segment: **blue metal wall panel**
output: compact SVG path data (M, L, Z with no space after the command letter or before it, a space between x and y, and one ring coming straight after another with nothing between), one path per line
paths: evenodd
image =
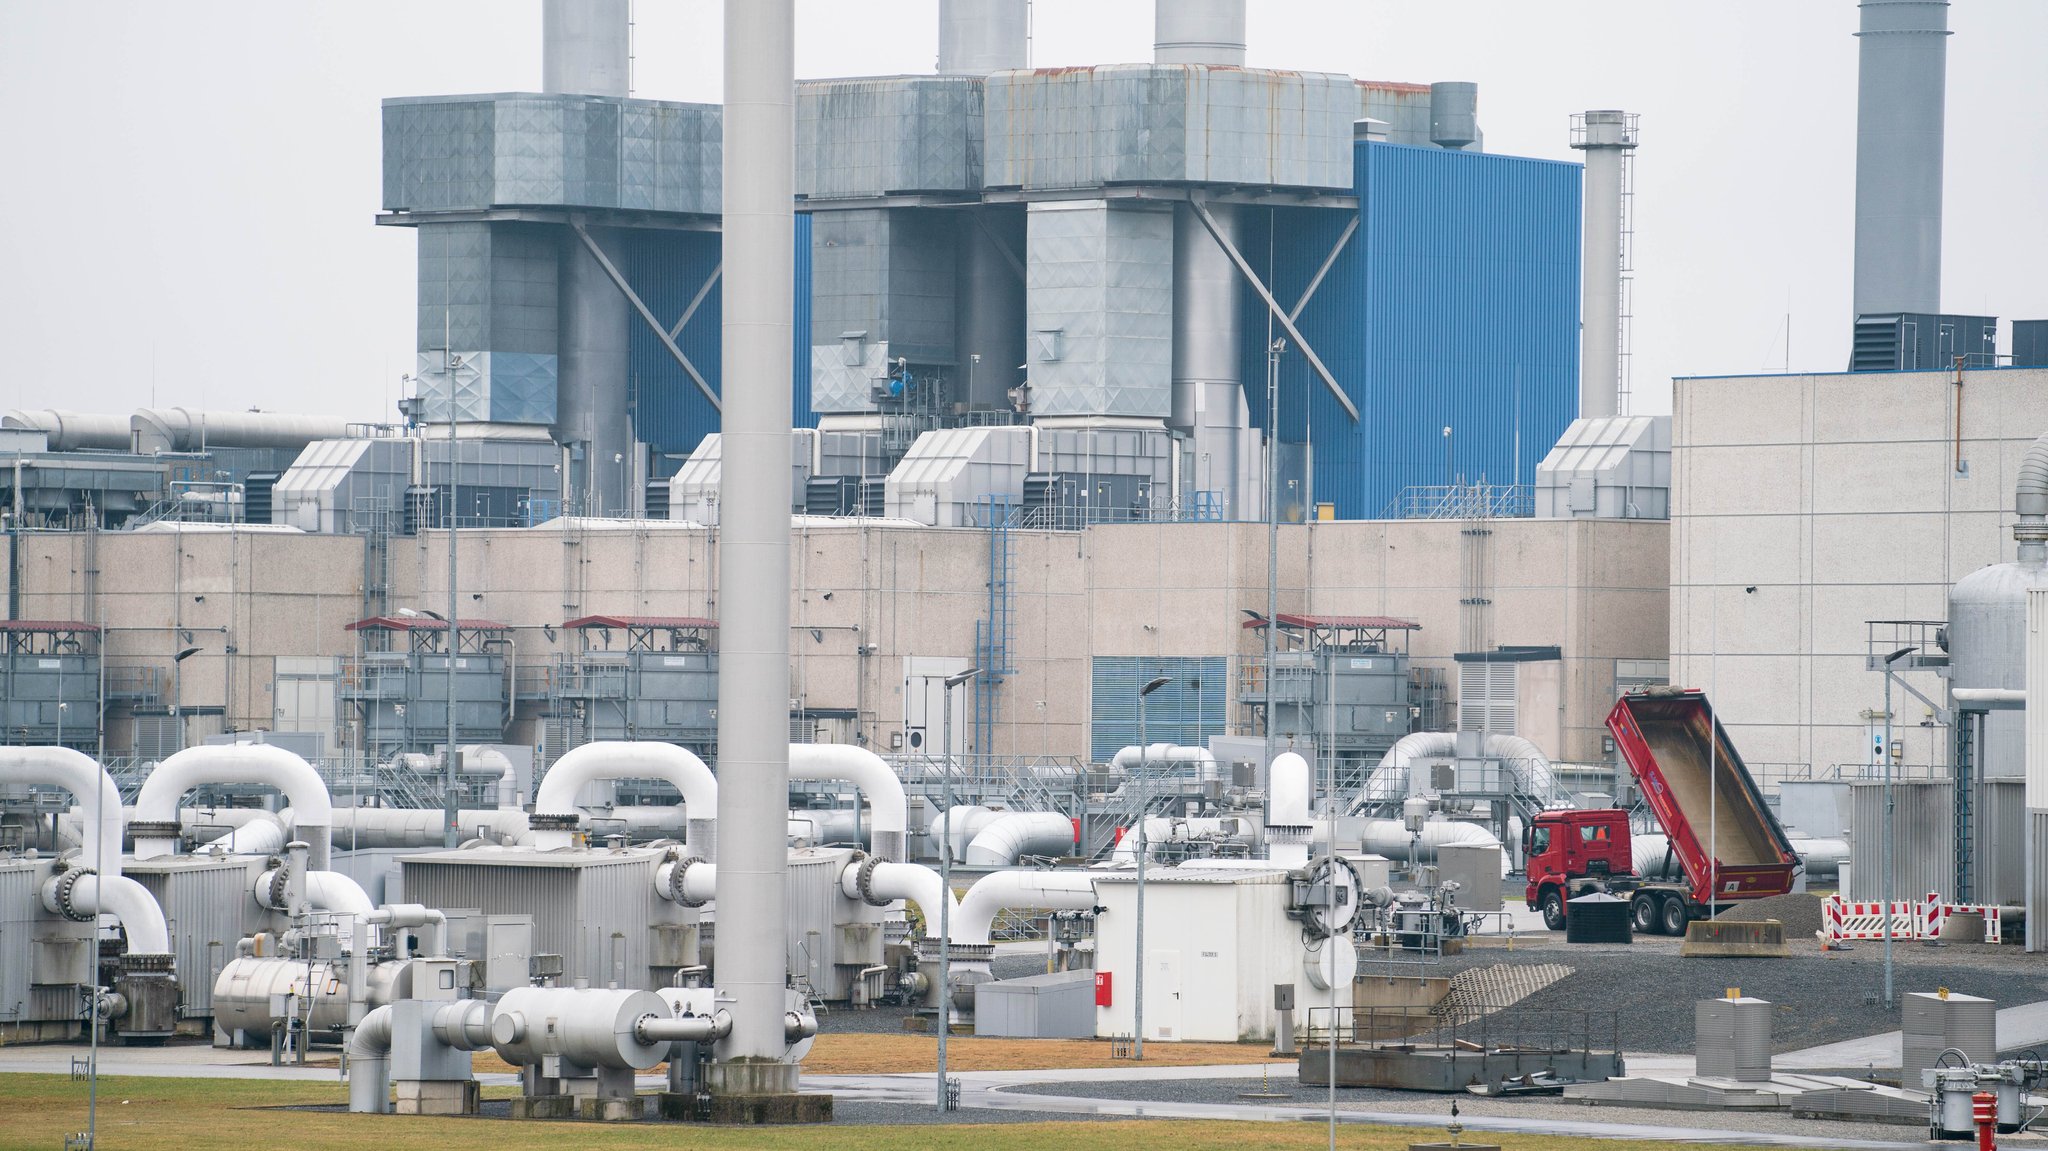
M1205 746L1208 737L1224 733L1228 719L1228 656L1176 658L1132 657L1096 657L1092 659L1091 761L1106 764L1119 749L1138 743L1138 691L1155 676L1168 676L1171 681L1149 696L1145 736L1150 743L1167 742L1185 746Z
M1355 148L1360 226L1296 322L1362 416L1355 424L1294 346L1282 354L1279 435L1283 443L1311 442L1315 500L1334 503L1341 519L1385 516L1406 487L1446 483L1453 475L1499 484L1533 482L1534 468L1577 412L1581 168L1575 164L1380 143ZM1244 252L1284 306L1294 307L1352 217L1336 210L1245 209L1239 230ZM1243 374L1254 426L1265 424L1268 318L1263 303L1247 293ZM1453 427L1448 468L1442 428Z
M637 316L631 330L630 370L636 435L660 454L678 458L657 461L656 475L670 475L707 434L719 431L719 415L654 334ZM632 233L626 247L623 272L652 313L670 322L679 317L721 259L722 242L718 233L643 230ZM793 337L792 417L795 427L816 426L816 416L811 412L809 347L811 276L809 216L800 214L796 217L795 311ZM720 387L722 278L675 339L677 345L715 390Z

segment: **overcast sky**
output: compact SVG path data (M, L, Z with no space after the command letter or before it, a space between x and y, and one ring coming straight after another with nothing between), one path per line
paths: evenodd
M306 410L366 419L389 419L413 349L414 243L410 230L373 227L380 194L379 100L384 96L536 89L539 81L539 0L364 0L309 2L0 0L0 406L62 406L122 412L148 403ZM1788 359L1793 370L1839 371L1846 363L1850 317L1856 5L1849 0L1250 0L1250 63L1400 81L1476 80L1489 151L1568 159L1568 114L1596 106L1639 111L1635 377L1638 411L1667 410L1669 376L1778 370ZM2048 106L2048 1L1955 0L1949 60L1944 309L2048 319L2048 135L2040 120ZM931 71L936 57L936 0L798 0L798 73L804 77ZM637 0L636 96L714 102L720 95L719 0ZM1032 63L1045 66L1149 59L1152 0L1036 0Z

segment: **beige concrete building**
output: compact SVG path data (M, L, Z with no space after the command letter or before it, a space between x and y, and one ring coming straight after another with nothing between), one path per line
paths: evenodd
M2012 506L2016 468L2027 446L2048 427L2048 369L1681 379L1675 382L1671 587L1673 681L1710 689L1735 740L1750 761L1831 767L1872 763L1872 723L1881 724L1884 679L1864 666L1871 620L1944 620L1949 587L1976 568L2015 559ZM1946 763L1946 730L1928 726L1927 708L1902 695L1893 706L1908 765ZM1943 684L1932 672L1915 672L1914 685L1937 700Z
M349 621L403 607L446 610L446 533L391 539L385 562L368 562L362 537L212 529L22 536L15 591L17 617L105 621L110 667L158 668L193 740L214 730L331 726L332 710L306 704L304 686L357 648ZM1559 648L1559 658L1525 677L1518 716L1523 732L1561 760L1599 761L1617 660L1663 660L1667 635L1668 525L1660 521L1522 520L1344 522L1281 528L1278 600L1284 613L1389 615L1419 621L1411 652L1454 682L1453 655L1511 644ZM1012 674L1002 686L991 750L1000 755L1088 757L1093 657L1228 657L1232 677L1263 648L1242 612L1266 608L1266 529L1258 524L1175 523L1011 532ZM976 624L989 613L989 534L884 521L800 519L794 523L791 699L797 708L847 715L845 736L888 751L901 735L909 660L973 657ZM463 531L458 546L462 615L508 622L523 682L572 642L559 624L585 614L718 616L717 530L667 522L568 522L531 529ZM523 706L510 738L539 743L538 707ZM112 750L133 746L134 726L118 719L108 734ZM1241 732L1246 718L1233 702L1226 721Z

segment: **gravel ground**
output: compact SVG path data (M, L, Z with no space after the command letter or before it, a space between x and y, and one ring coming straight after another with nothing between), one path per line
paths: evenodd
M1708 1128L1719 1131L1818 1136L1863 1140L1912 1141L1922 1137L1922 1127L1796 1119L1788 1114L1697 1112L1590 1106L1554 1097L1491 1099L1369 1089L1337 1089L1338 1110L1443 1115L1447 1122L1450 1104L1455 1097L1462 1116L1496 1116L1568 1122L1639 1124L1651 1126ZM1004 1089L1006 1093L1179 1103L1260 1104L1325 1108L1328 1089L1299 1086L1291 1076L1263 1087L1259 1079L1159 1080L1036 1084ZM1290 1099L1244 1100L1239 1093L1267 1090L1289 1095Z
M1821 898L1815 894L1796 892L1764 899L1739 903L1724 909L1715 918L1722 921L1753 922L1775 919L1781 922L1786 940L1811 940L1822 927Z
M1442 961L1429 974L1444 974L1492 963L1566 963L1575 973L1533 998L1527 1006L1566 1012L1615 1013L1623 1052L1683 1053L1692 1050L1695 1000L1722 996L1730 986L1775 1003L1774 1050L1783 1052L1897 1029L1900 1013L1864 998L1882 989L1882 946L1868 943L1851 951L1821 952L1813 942L1793 942L1791 957L1782 959L1680 959L1676 940L1657 938L1626 945L1569 945L1558 942L1518 940L1512 951L1497 945L1481 946ZM1898 992L1932 991L1939 987L1989 998L2006 1007L2048 999L2048 965L2011 947L1973 946L1929 947L1918 942L1894 945ZM1603 1017L1593 1030L1613 1027Z

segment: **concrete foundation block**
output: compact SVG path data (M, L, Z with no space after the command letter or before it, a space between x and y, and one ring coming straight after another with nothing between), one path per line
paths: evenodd
M547 1096L524 1096L511 1101L511 1117L517 1119L553 1120L574 1118L576 1114L576 1099L566 1095L551 1095Z
M694 1094L663 1092L656 1095L656 1108L658 1117L665 1121L688 1122L700 1121L705 1117L700 1108L700 1097Z
M636 1096L624 1097L601 1096L578 1099L577 1104L578 1117L587 1120L606 1122L628 1122L644 1118L645 1109L641 1100Z
M452 1081L402 1081L396 1081L394 1113L404 1115L460 1115L477 1114L480 1109L479 1085L474 1080Z
M825 1094L808 1094L788 1093L771 1095L711 1095L705 1120L713 1124L730 1125L784 1125L829 1123L833 1115L833 1097Z

